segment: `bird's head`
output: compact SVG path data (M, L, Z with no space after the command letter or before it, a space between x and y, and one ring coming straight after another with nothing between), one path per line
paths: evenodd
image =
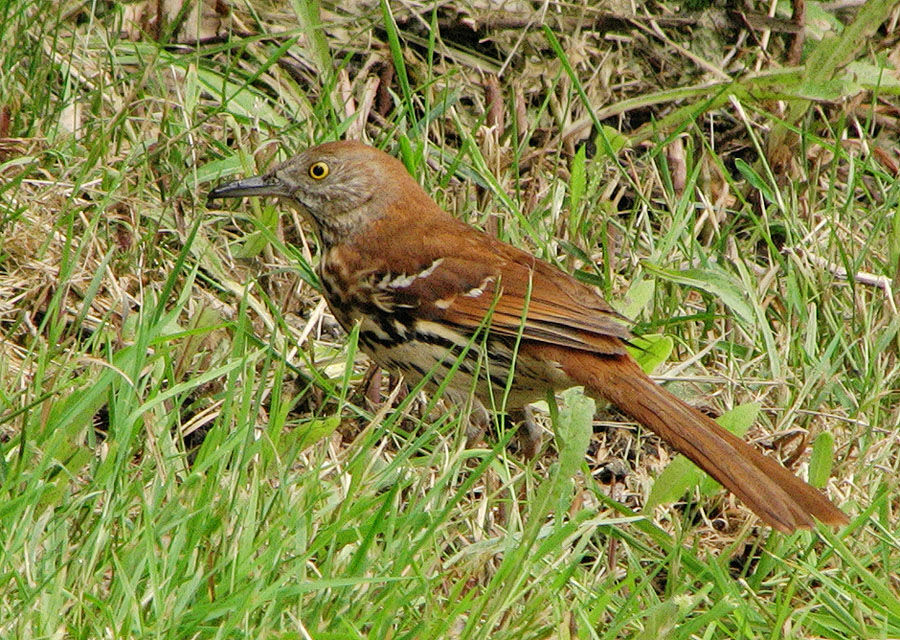
M209 193L208 199L250 196L278 196L297 206L315 225L322 240L329 245L346 240L350 236L362 230L390 210L392 205L411 189L419 190L418 185L407 172L403 164L386 153L357 141L328 142L310 148L274 168L266 174L220 185Z

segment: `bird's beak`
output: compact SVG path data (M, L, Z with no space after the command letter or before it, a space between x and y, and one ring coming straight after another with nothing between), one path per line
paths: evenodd
M250 196L289 196L290 192L282 181L274 176L258 176L235 181L221 185L210 191L207 197L208 201L216 199Z

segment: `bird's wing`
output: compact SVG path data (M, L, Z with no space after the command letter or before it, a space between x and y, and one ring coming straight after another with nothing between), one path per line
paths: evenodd
M391 271L379 269L370 259L360 261L376 273L369 281L377 287L381 302L407 308L415 307L419 318L447 323L469 333L488 322L491 333L586 350L594 353L619 354L626 352L624 341L631 336L626 319L619 315L595 292L559 269L524 252L461 224L448 231L435 231L423 238L413 254L395 243L370 248L380 264L391 266Z

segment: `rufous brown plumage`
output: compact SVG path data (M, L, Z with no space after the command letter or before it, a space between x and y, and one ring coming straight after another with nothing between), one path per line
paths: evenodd
M233 182L213 190L209 197L278 196L295 204L313 222L321 242L319 270L325 298L336 319L347 331L359 322L359 345L379 364L415 380L427 377L434 386L450 376L447 388L452 397L466 397L473 393L483 406L497 406L510 375L514 376L506 407L517 409L545 397L547 392L581 385L591 397L605 399L664 439L734 493L765 522L784 532L814 525L814 518L830 525L844 524L848 519L823 494L651 380L625 349L630 333L626 322L593 290L557 268L451 217L424 192L398 159L354 140L314 146L262 176Z

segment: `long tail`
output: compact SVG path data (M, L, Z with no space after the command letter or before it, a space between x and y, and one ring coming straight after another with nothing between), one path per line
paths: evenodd
M772 458L766 456L720 426L716 422L682 401L651 380L630 356L603 356L567 349L565 358L558 359L564 371L591 395L609 401L625 413L652 430L732 492L769 525L783 532L791 532L798 528L810 528L814 525L813 517L827 524L838 525L848 523L847 517L817 489L798 478Z

